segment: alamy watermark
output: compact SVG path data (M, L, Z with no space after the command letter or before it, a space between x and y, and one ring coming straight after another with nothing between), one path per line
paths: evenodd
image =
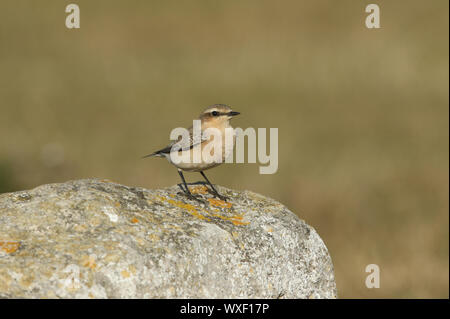
M379 29L380 27L380 9L378 5L376 4L368 4L365 9L365 12L370 14L366 17L365 24L368 29Z
M175 164L192 163L203 163L207 164L218 163L245 163L245 150L247 145L247 163L256 163L258 157L258 162L265 165L259 167L260 174L274 174L278 169L278 128L269 128L269 151L267 148L267 128L261 128L256 129L252 128L245 129L228 127L223 130L213 127L202 130L200 120L193 120L192 132L184 128L179 127L172 130L170 134L170 140L178 140L171 146L170 157L170 161ZM234 145L236 150L234 159L233 152ZM246 137L248 142L246 146L245 141Z
M375 288L380 288L380 269L378 265L376 264L368 264L365 269L366 273L369 273L366 278L365 283L366 287L370 289Z
M66 27L70 29L76 28L76 29L80 28L80 10L78 5L76 4L70 4L66 6L65 11L65 12L70 14L66 17L65 23Z

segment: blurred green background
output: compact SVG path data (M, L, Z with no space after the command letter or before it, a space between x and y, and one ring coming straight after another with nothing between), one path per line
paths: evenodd
M46 183L93 177L106 178L125 184L151 188L167 187L180 181L174 168L162 159L139 159L143 155L165 146L172 128L192 124L191 120L210 104L227 103L243 114L232 123L239 127L279 127L279 171L273 175L260 175L256 164L226 164L207 173L214 183L237 189L248 189L279 200L316 229L328 247L333 259L339 296L343 298L449 298L449 190L448 1L376 1L381 10L381 29L367 29L365 7L369 2L351 0L339 1L172 1L36 1L2 0L0 16L0 192L31 188ZM71 2L79 4L81 12L81 28L70 30L65 27L65 6ZM381 271L381 288L372 290L365 287L365 266L372 263L379 264ZM187 174L188 181L201 180L199 174Z

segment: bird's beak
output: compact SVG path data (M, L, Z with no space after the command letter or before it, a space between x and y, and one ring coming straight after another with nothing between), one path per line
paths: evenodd
M232 111L227 114L232 117L232 116L236 116L240 114L240 112L238 112Z

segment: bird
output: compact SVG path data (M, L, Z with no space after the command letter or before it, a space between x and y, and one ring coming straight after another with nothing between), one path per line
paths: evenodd
M184 187L184 190L180 183L179 186L189 199L200 200L190 192L182 171L189 172L199 172L210 187L215 196L225 201L229 198L220 194L206 176L204 171L220 165L233 152L235 139L234 132L231 141L224 142L227 135L226 130L229 129L233 130L229 120L241 113L234 111L230 106L223 104L215 104L208 107L199 115L198 120L200 125L197 130L192 126L188 129L189 137L185 140L181 135L177 140L173 141L163 148L150 154L143 156L143 158L154 157L164 157L172 164L176 167ZM210 154L214 160L206 160L202 155L202 151L206 148L214 149ZM217 129L216 132L220 132L220 139L216 139L206 133L208 129ZM179 161L174 161L173 159L176 154L180 158L186 158L189 160ZM221 147L221 151L217 152L214 157L215 146ZM200 156L199 160L195 161L196 156Z

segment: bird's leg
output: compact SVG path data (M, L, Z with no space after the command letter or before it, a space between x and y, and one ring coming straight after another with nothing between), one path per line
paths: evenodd
M202 170L201 172L200 170L201 175L203 176L206 181L210 186L217 197L218 197L222 200L226 201L228 198L226 196L220 195L213 185L212 184L208 179Z
M189 197L193 197L192 193L190 192L186 182L183 174L181 170L179 169L177 170L182 180L183 186L184 184L184 189L181 187L185 193Z
M181 170L179 169L178 168L178 172L181 178L184 185L185 189L184 189L181 187L188 198L202 202L203 202L192 194L189 189L186 182L183 174Z

